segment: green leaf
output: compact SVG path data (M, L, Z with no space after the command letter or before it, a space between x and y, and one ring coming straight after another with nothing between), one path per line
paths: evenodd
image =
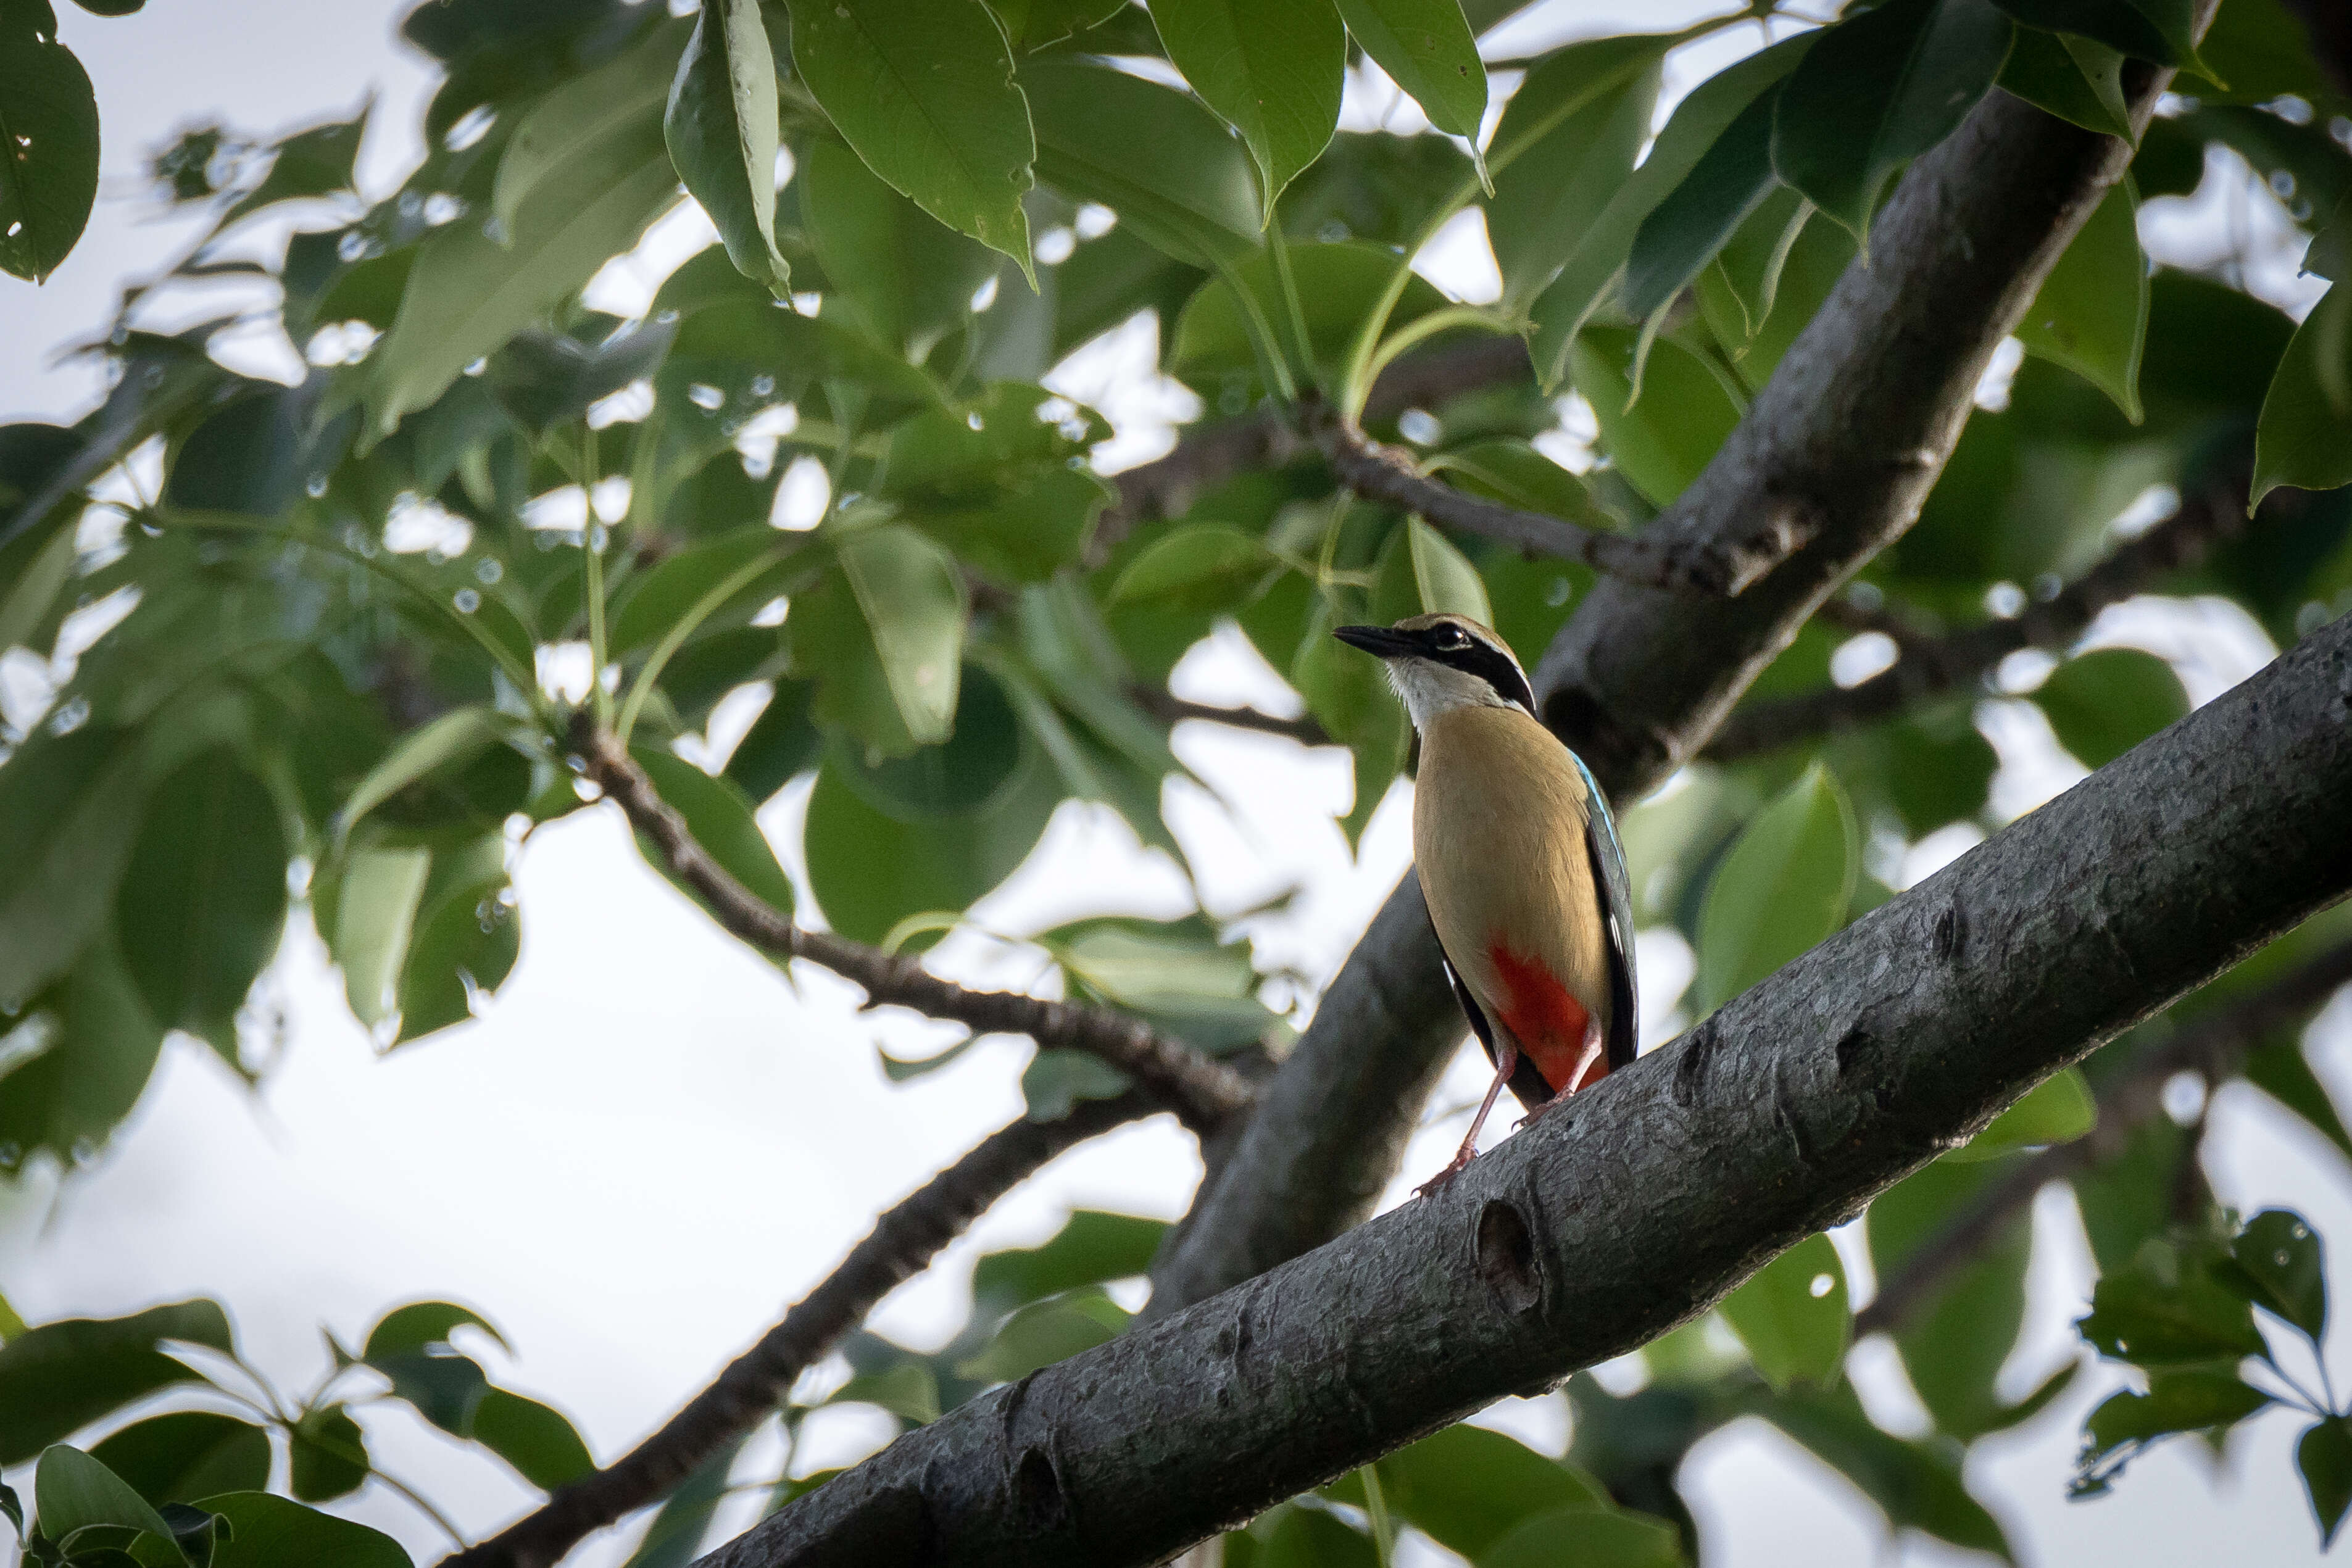
M717 226L730 258L741 273L782 298L789 293L790 267L774 241L776 163L779 142L777 72L759 0L711 0L702 8L678 64L663 120L667 145L679 175Z
M2262 405L2256 437L2254 474L2249 512L2272 490L2284 485L2309 490L2329 490L2352 483L2352 285L2334 283L2295 330Z
M156 1508L170 1502L186 1502L219 1491L266 1489L273 1462L268 1435L264 1429L233 1416L205 1411L176 1411L140 1421L114 1432L89 1450L92 1456Z
M306 1411L289 1431L289 1488L295 1497L308 1502L327 1501L351 1494L365 1483L370 1471L363 1431L339 1402Z
M1958 1545L2015 1560L2000 1523L1966 1490L1961 1473L1961 1455L1956 1447L1935 1441L1907 1442L1879 1430L1869 1419L1847 1382L1827 1391L1790 1393L1757 1405L1755 1411L1849 1479L1885 1511L1891 1526L1915 1528Z
M989 0L989 5L1004 31L1007 40L1016 54L1032 52L1098 26L1124 9L1128 0Z
M432 405L471 361L492 352L582 287L609 257L634 246L654 217L673 201L677 176L656 126L646 125L635 134L606 138L537 183L509 224L467 217L451 223L423 241L408 276L398 313L368 360L364 394L375 432L390 433L405 413Z
M419 898L396 992L401 1030L393 1043L398 1045L472 1019L476 995L495 990L504 981L520 956L520 932L513 894L505 870L503 835L491 835L465 849L438 852Z
M2016 30L2013 45L1998 79L2000 88L2072 123L2100 133L2131 139L2133 134L2120 78L2124 55L2078 34L2046 32L2026 26Z
M2216 1276L2261 1307L2303 1332L2316 1346L2326 1333L2327 1303L2323 1246L2319 1237L2301 1216L2285 1209L2268 1209L2250 1219L2231 1245L2231 1264L2221 1267Z
M646 34L643 39L610 60L558 86L528 109L499 159L491 202L494 214L512 231L523 203L575 161L593 161L614 148L641 147L661 120L685 43L697 23L675 17Z
M824 272L874 336L920 363L942 337L966 324L974 295L993 275L998 263L989 249L936 220L878 177L850 150L827 140L811 144L795 180L801 183L803 222Z
M1990 0L1892 0L1833 26L1787 80L1773 118L1771 160L1780 177L1861 239L1895 170L1940 142L1992 85L2011 44L2012 28Z
M1326 374L1336 372L1363 317L1386 293L1399 259L1385 247L1360 241L1291 246L1288 254L1310 355ZM1241 302L1226 276L1204 283L1177 319L1168 360L1171 369L1197 381L1206 374L1251 378L1247 384L1255 392L1257 363ZM1261 253L1231 269L1266 320L1280 319L1288 310L1269 257ZM1444 306L1444 297L1415 276L1408 280L1391 319L1400 327Z
M1029 229L1019 197L1032 183L1036 145L1003 31L979 0L791 0L793 51L801 78L849 144L876 173L941 222L1029 267Z
M196 1372L156 1348L163 1341L183 1340L228 1353L234 1349L228 1319L216 1302L194 1299L113 1320L69 1320L42 1324L0 1346L0 1464L20 1464L72 1432L158 1389L201 1379Z
M724 1444L684 1479L654 1516L624 1568L684 1568L699 1554L699 1547L720 1504L730 1497L729 1472L744 1441L739 1437Z
M2149 312L2150 282L2136 228L2137 193L2127 178L2111 189L2051 272L2016 332L2027 351L2074 371L2107 394L2133 424L2143 420L2137 381Z
M620 658L659 643L722 583L767 557L781 560L788 550L787 538L761 526L734 531L709 542L677 551L634 580L632 590L611 613L606 645L612 657ZM777 596L777 584L763 573L746 581L708 614L701 626L711 631L741 620Z
M1339 9L1349 32L1400 88L1417 102L1436 130L1475 141L1489 98L1485 68L1458 0L1339 0Z
M937 1377L929 1366L915 1361L904 1361L880 1373L860 1373L826 1400L826 1404L866 1403L878 1406L917 1426L938 1419L941 1410Z
M458 774L493 747L518 736L517 721L483 704L452 710L402 737L354 788L338 815L338 838L346 839L361 820L395 796L425 779Z
M1352 849L1402 765L1411 735L1410 720L1390 687L1379 662L1339 643L1329 633L1337 617L1328 602L1319 609L1300 647L1288 678L1313 716L1333 739L1348 747L1352 755L1355 797L1349 813L1340 823Z
M1530 70L1499 120L1489 154L1497 170L1486 212L1489 239L1504 284L1501 308L1514 314L1560 269L1563 259L1577 250L1633 175L1634 158L1650 129L1668 37L1638 36L1576 43L1551 54Z
M2352 1159L2352 1130L2347 1130L2329 1092L2315 1073L2305 1055L2299 1039L2289 1033L2254 1050L2246 1060L2244 1078L2322 1134L2348 1159Z
M1643 220L1633 236L1621 290L1623 309L1630 318L1644 322L1682 293L1769 196L1778 183L1772 162L1772 129L1775 108L1789 84L1776 83L1767 87L1716 140L1685 175Z
M181 446L165 486L163 498L170 506L262 517L278 516L295 498L304 477L307 440L317 413L321 380L315 378L302 386L235 398L195 427Z
M224 229L253 212L279 202L329 196L354 189L353 167L373 109L373 99L351 120L318 125L281 139L277 144L268 173L258 184L240 197L221 215L220 227Z
M1384 1498L1392 1514L1462 1556L1483 1563L1487 1552L1521 1523L1565 1509L1606 1509L1611 1500L1597 1481L1576 1467L1547 1458L1505 1434L1457 1423L1377 1461ZM1360 1478L1351 1472L1326 1489L1326 1496L1360 1506L1364 1500Z
M11 1062L0 1075L0 1172L16 1169L30 1153L46 1148L63 1162L89 1153L134 1107L160 1054L163 1032L142 1005L110 934L103 934L79 956L68 974L25 1004L14 1019L0 1013L0 1034L11 1034Z
M499 1456L531 1485L547 1493L593 1472L596 1467L585 1445L570 1421L552 1407L494 1385L483 1395L473 1414L472 1438Z
M55 38L55 20L20 10L0 23L7 30L0 38L0 268L38 284L53 273L79 239L96 195L100 146L99 114L90 79L74 55Z
M1997 1227L1968 1260L1953 1270L1923 1309L1909 1315L1895 1333L1906 1371L1939 1431L1966 1441L2021 1416L2022 1406L2004 1406L1996 1385L2000 1369L2016 1345L2026 1311L2025 1276L2032 1251L2031 1217ZM1937 1160L1879 1195L1867 1210L1866 1235L1876 1278L1886 1281L1927 1248L1938 1245L1948 1226L1977 1201L1983 1188L2004 1176L2010 1167Z
M2082 35L2123 53L2166 66L2197 65L2195 0L1991 0L2002 11L2029 27Z
M844 536L836 549L837 570L828 572L816 590L795 599L788 626L793 640L794 670L813 675L817 683L814 712L828 727L843 729L877 756L899 755L948 739L956 710L967 616L962 580L951 557L931 539L904 525L885 523Z
M694 840L741 884L780 915L789 918L794 904L793 887L753 814L752 804L730 780L705 773L700 768L666 750L642 745L632 747L632 755L652 780L662 799L683 817ZM668 874L657 852L647 847L647 859Z
M887 462L891 491L936 504L971 501L1018 491L1044 473L1068 474L1071 462L1082 461L1087 446L1109 434L1109 427L1089 411L1078 410L1043 387L1025 382L997 382L953 405L925 410L902 423L891 434Z
M1089 1210L1076 1210L1054 1236L1037 1247L989 1253L977 1261L971 1281L975 1320L991 1320L1018 1305L1082 1286L1141 1276L1146 1273L1170 1227L1163 1221Z
M1261 227L1256 190L1247 152L1217 119L1189 95L1115 68L1069 57L1047 55L1024 62L1019 78L1035 124L1039 176L1073 198L1107 204L1147 244L1177 261L1199 267L1236 260L1255 251ZM1142 124L1152 128L1149 137L1132 134Z
M1003 686L986 670L975 665L964 670L953 729L946 740L899 758L868 761L848 744L835 747L828 764L874 807L901 821L948 818L986 809L1015 779L1024 756L1019 722Z
M277 802L231 749L206 751L156 786L118 894L115 919L125 963L159 1025L196 1031L234 1062L236 1050L235 1018L257 976L274 954L286 918L288 848Z
M320 923L344 976L346 998L361 1022L373 1027L394 1015L420 903L432 865L432 852L419 847L355 847L345 856L332 884L332 915ZM314 889L314 904L322 889Z
M2127 1271L2107 1273L2095 1287L2093 1311L2077 1323L2082 1335L2106 1355L2147 1366L2175 1365L2267 1354L2265 1343L2254 1324L2249 1304L2222 1287L2193 1259L2180 1262L2168 1276L2152 1263L2137 1264Z
M148 781L140 737L132 732L91 722L60 737L31 740L0 768L0 1008L13 1008L67 971L103 923L132 848Z
M1034 1302L1013 1312L999 1328L984 1351L955 1367L956 1376L983 1382L1010 1382L1114 1338L1131 1319L1097 1287L1085 1286Z
M1482 624L1491 624L1494 612L1478 570L1449 540L1417 517L1410 517L1392 535L1381 557L1370 610L1374 620L1386 622L1425 612L1448 612L1464 615Z
M1666 1520L1610 1509L1583 1508L1556 1511L1523 1521L1476 1559L1478 1568L1550 1568L1572 1562L1580 1568L1679 1568L1686 1563L1680 1532Z
M730 755L724 772L754 802L765 802L793 777L815 764L823 748L823 734L809 718L813 692L809 683L779 679L767 704Z
M1643 364L1643 340L1630 329L1597 326L1588 329L1572 346L1568 362L1576 386L1591 404L1611 464L1635 490L1655 506L1665 506L1702 471L1745 412L1741 401L1697 353L1669 338L1650 344Z
M2321 1534L2323 1549L2330 1547L2352 1503L2352 1422L2333 1416L2307 1429L2297 1442L2296 1459Z
M1824 1384L1837 1379L1850 1335L1852 1320L1843 1266L1828 1237L1816 1234L1786 1251L1722 1300L1719 1310L1747 1349L1759 1372L1777 1392L1801 1382Z
M305 1507L296 1502L257 1490L226 1493L201 1500L197 1506L224 1518L230 1528L214 1552L211 1568L312 1568L331 1562L338 1568L414 1568L408 1554L391 1538L371 1528Z
M1131 1078L1095 1055L1072 1050L1045 1049L1038 1051L1024 1072L1021 1082L1027 1120L1041 1123L1065 1118L1081 1101L1109 1099L1125 1092L1133 1086Z
M1679 184L1748 107L1795 68L1822 34L1805 31L1742 59L1696 87L1675 110L1642 162L1579 238L1554 278L1531 305L1530 354L1544 387L1553 389L1570 374L1571 354L1583 329L1621 280L1635 234L1653 211ZM1649 61L1636 55L1626 63L1647 69Z
M188 1560L171 1530L152 1506L99 1460L81 1451L61 1444L43 1450L34 1483L40 1531L55 1542L67 1542L76 1531L94 1526L112 1526L144 1532L155 1538L152 1549L165 1553L165 1561L186 1564Z
M1347 34L1330 0L1295 0L1275 6L1250 5L1240 0L1160 0L1150 15L1171 59L1203 100L1239 132L1260 172L1261 214L1270 220L1276 199L1293 178L1321 153L1336 129L1342 94Z
M1048 770L1032 762L1013 788L982 813L937 821L902 822L873 808L828 767L819 768L803 835L811 888L831 928L856 940L878 944L907 915L964 908L1010 875L1034 846L1061 795Z
M1170 612L1215 612L1241 600L1281 566L1260 538L1226 523L1187 522L1158 533L1118 573L1105 601L1108 607L1143 603Z
M1948 1153L1945 1158L1961 1163L1998 1158L2021 1148L2064 1144L2085 1135L2095 1126L2098 1107L2081 1070L2068 1066L2050 1075L2000 1113L1964 1146Z
M1700 921L1696 992L1699 1007L1713 1010L1821 942L1843 925L1859 863L1858 831L1851 807L1836 778L1818 762L1762 810L1743 831L1716 872Z
M2137 649L2115 648L2081 654L2062 664L2033 695L2062 744L2088 768L2099 768L2186 715L2189 708L2186 694L2168 663Z
M2126 1448L2135 1450L2158 1437L2185 1432L2214 1430L2230 1427L2269 1406L2273 1401L2225 1369L2189 1367L2152 1375L2147 1394L2119 1392L2099 1405L2086 1419L2079 1467L2087 1475L2099 1462ZM2108 1469L2093 1483L2102 1490L2119 1466Z

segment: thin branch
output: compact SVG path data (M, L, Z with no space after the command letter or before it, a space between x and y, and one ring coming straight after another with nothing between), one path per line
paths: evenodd
M1169 455L1110 476L1118 499L1098 517L1088 545L1088 564L1097 565L1140 524L1182 515L1200 494L1246 470L1282 466L1312 450L1284 414L1270 407L1237 418L1197 427L1185 434ZM1533 380L1524 344L1517 338L1481 338L1402 356L1381 375L1368 399L1364 418L1376 423L1412 407L1436 405L1465 392Z
M1811 531L1802 508L1781 507L1764 514L1763 526L1744 538L1616 533L1593 529L1559 517L1515 508L1473 496L1423 474L1410 453L1377 443L1328 404L1310 400L1304 410L1307 430L1341 485L1360 497L1381 501L1444 525L1482 536L1536 555L1575 560L1627 582L1681 592L1721 596L1736 595L1805 543Z
M996 1132L883 1216L831 1274L663 1427L613 1465L559 1489L543 1506L496 1535L444 1561L443 1568L551 1568L587 1535L670 1493L707 1459L771 1414L804 1369L822 1358L898 1284L920 1272L940 1250L1006 1192L1069 1147L1160 1109L1150 1097L1132 1092L1117 1099L1082 1102L1066 1115L1049 1124L1020 1120Z
M1716 733L1703 754L1715 760L1733 760L1880 721L1924 700L1955 691L1979 692L2005 657L2026 648L2063 649L2079 638L2102 611L2146 590L2165 575L2200 560L2212 546L2234 538L2246 527L2240 484L2215 483L2184 502L2171 517L2114 549L2105 559L2049 599L2031 603L2016 616L1990 622L1942 638L1922 638L1896 616L1856 611L1840 600L1833 617L1842 626L1885 632L1897 642L1898 658L1892 666L1849 688L1832 687L1758 705L1733 714Z
M741 885L703 849L636 763L583 712L573 719L572 740L592 779L659 849L672 872L704 897L719 924L746 943L776 957L808 959L863 987L870 1006L898 1005L934 1018L961 1022L976 1033L1029 1034L1042 1047L1081 1051L1127 1071L1196 1133L1209 1133L1252 1103L1254 1089L1242 1074L1141 1021L1093 1005L1049 1000L1020 993L971 989L925 971L917 956L891 954L831 933L803 929Z
M2199 1019L2141 1051L2134 1061L2099 1091L2095 1129L2077 1140L2046 1148L1981 1190L1881 1283L1877 1294L1854 1318L1855 1337L1897 1327L1931 1301L1952 1274L1973 1259L2029 1207L2042 1188L2122 1155L2137 1132L2163 1113L2163 1088L2181 1072L2196 1072L2211 1088L2235 1075L2252 1047L2277 1030L2307 1019L2352 979L2352 944L2309 960L2272 985L2235 1004Z
M1251 708L1232 708L1184 700L1160 687L1139 682L1129 685L1129 695L1140 709L1165 723L1197 720L1286 737L1309 747L1334 745L1332 737L1310 714L1286 719Z

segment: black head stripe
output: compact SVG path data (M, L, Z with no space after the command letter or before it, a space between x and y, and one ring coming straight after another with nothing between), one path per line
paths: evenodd
M1529 682L1511 655L1474 635L1466 647L1456 649L1431 649L1426 657L1484 680L1502 696L1534 716L1536 704Z

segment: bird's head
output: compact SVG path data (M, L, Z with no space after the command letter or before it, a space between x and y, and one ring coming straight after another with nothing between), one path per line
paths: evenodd
M1333 633L1339 640L1381 658L1416 728L1425 729L1429 721L1442 713L1469 706L1517 708L1535 716L1534 696L1528 679L1507 644L1495 632L1466 617L1445 612L1406 618L1387 628L1361 625L1339 627Z

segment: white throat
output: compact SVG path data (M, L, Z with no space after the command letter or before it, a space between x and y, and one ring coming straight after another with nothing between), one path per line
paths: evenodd
M1403 703L1416 729L1425 733L1429 723L1439 715L1460 708L1482 706L1509 708L1517 706L1483 678L1423 658L1408 656L1386 661L1386 670L1391 683Z

